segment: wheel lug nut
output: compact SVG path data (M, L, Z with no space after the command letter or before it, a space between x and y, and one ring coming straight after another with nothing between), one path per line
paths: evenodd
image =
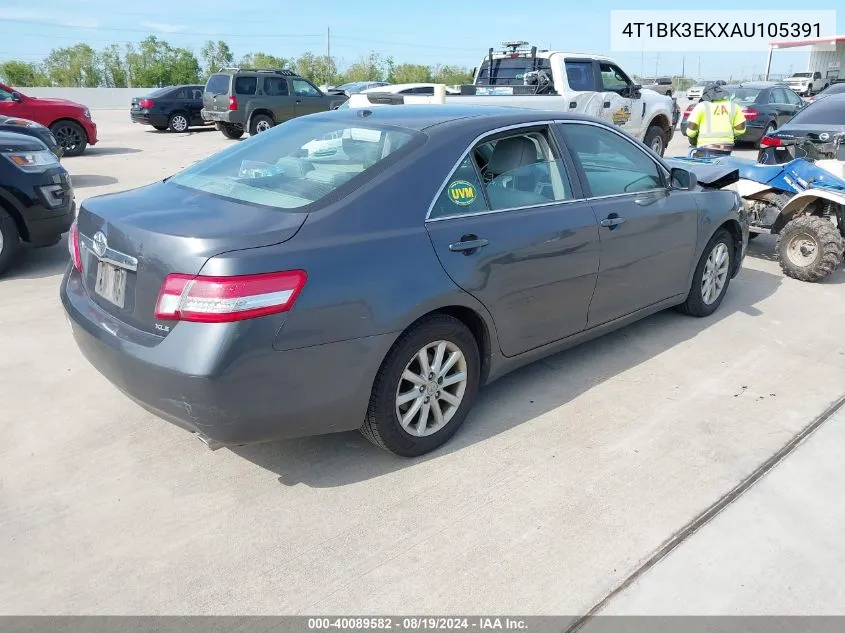
M421 385L420 387L419 385L419 390L420 392L424 392L425 391L425 387Z
M434 374L433 373L429 373L428 377L430 380L434 378Z
M424 401L424 403L428 403L430 402L430 398L428 397L426 397Z
M439 378L438 379L438 384L442 384L443 380L443 378L441 377Z

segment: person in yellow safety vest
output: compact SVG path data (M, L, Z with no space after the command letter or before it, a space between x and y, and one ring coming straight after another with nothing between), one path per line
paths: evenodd
M713 85L704 90L700 101L689 115L688 120L687 135L694 143L697 148L706 148L709 153L721 155L730 155L734 147L735 139L743 134L746 130L746 121L740 105L732 101L729 95L721 85Z

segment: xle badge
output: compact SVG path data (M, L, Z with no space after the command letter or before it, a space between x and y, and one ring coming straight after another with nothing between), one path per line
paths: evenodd
M476 198L476 191L474 185L468 181L459 180L451 183L448 188L448 194L451 201L456 204L462 206L466 206L472 204Z

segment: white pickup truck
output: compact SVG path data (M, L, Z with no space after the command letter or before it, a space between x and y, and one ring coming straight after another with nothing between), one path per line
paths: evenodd
M597 55L525 48L526 41L503 43L509 50L496 53L491 48L487 56L475 71L474 84L461 86L461 95L446 96L445 102L497 104L591 115L613 122L662 156L674 133L674 104L671 98L637 85L612 58Z
M800 72L794 73L783 82L795 92L802 96L810 96L819 92L828 86L825 79L822 76L820 71L813 72Z

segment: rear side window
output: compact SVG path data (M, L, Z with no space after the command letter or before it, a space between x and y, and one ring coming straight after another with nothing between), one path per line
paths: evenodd
M176 99L183 100L188 98L188 90L184 88L173 91L167 96L171 99Z
M367 183L384 168L426 141L423 134L408 129L362 124L357 122L310 121L307 116L278 125L272 130L250 138L248 142L236 144L197 163L171 177L168 182L237 201L270 207L279 210L311 209L314 204L326 198L337 199Z
M285 78L279 77L266 77L263 81L263 89L266 96L287 96L289 93L287 81Z
M571 89L575 91L592 91L594 87L593 66L592 62L588 62L566 61L565 64L568 82Z
M430 214L430 218L436 218L457 215L464 215L482 212L489 210L475 164L470 153L461 163L450 177L446 186L440 194Z
M230 75L217 74L210 76L205 87L205 91L215 94L227 94L229 91L230 79L231 79Z
M257 88L257 77L252 77L246 76L244 77L236 77L235 82L235 93L242 95L254 95Z

